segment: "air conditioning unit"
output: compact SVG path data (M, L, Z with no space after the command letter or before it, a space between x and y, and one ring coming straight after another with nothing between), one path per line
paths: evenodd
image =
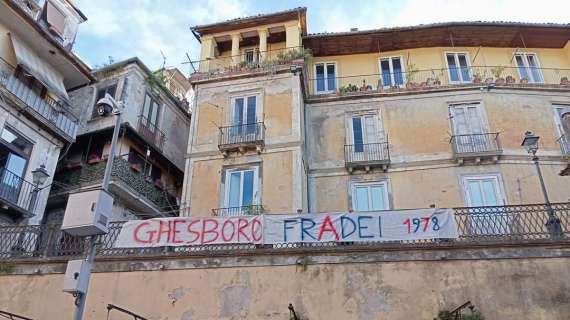
M63 291L74 294L87 292L90 274L90 270L89 263L84 260L68 260L66 271L64 276L64 280Z
M93 190L69 194L68 200L61 229L66 231L68 234L76 236L89 236L108 233L108 220L112 213L113 203L113 197L107 192L103 190Z

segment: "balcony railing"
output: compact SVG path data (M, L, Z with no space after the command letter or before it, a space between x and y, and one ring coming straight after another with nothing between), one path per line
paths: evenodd
M338 250L367 249L380 250L384 248L394 249L427 248L447 248L473 246L482 247L508 245L549 244L570 243L570 203L552 204L555 215L560 221L563 232L562 236L553 237L546 224L549 218L547 205L542 204L465 208L454 208L454 216L458 227L459 239L416 240L404 241L333 243L316 243L308 245L302 245L298 243L284 243L274 245L270 248L261 248L254 244L183 246L170 251L167 247L150 248L115 248L114 244L124 222L111 222L109 228L109 233L100 237L98 252L99 257L112 256L137 256L170 255L174 256L211 255L222 253L289 252L293 250ZM31 225L27 226L0 226L0 260L8 260L32 258L65 256L66 261L70 257L82 256L87 248L85 238L72 237L63 232L57 225Z
M389 146L387 141L385 142L363 144L345 145L344 149L345 151L345 160L346 166L350 169L360 166L365 167L371 167L377 165L386 166L390 163Z
M258 123L245 124L221 127L219 128L220 132L218 146L221 151L225 152L238 149L242 150L252 146L256 148L259 152L264 147L265 135L265 126L263 122L256 122Z
M151 123L149 119L141 115L138 119L138 124L137 129L138 133L146 139L150 143L160 150L162 150L164 145L165 139L165 134L155 125Z
M344 96L383 93L391 93L439 89L493 85L499 87L528 88L555 88L570 89L570 69L552 68L526 68L495 66L472 66L464 68L440 68L416 70L410 70L402 72L382 73L371 72L366 74L338 76L334 75L311 75L307 80L308 91L311 96Z
M159 210L168 212L178 210L178 205L175 196L165 189L163 185L154 181L145 173L149 165L142 159L133 163L128 162L128 155L124 155L115 158L112 175L112 180L119 181L126 188L131 189L143 198L148 200L154 204ZM102 181L106 164L106 160L101 160L95 163L83 164L77 168L56 173L54 181L68 187L61 191L66 192L77 188L95 185Z
M224 208L218 208L212 209L213 216L228 217L235 216L254 215L258 215L264 213L264 209L262 205L251 205L247 206L232 207Z
M561 151L564 156L566 156L570 157L570 141L568 136L566 135L561 135L557 140L557 141L560 145Z
M56 101L48 95L42 97L35 91L29 87L14 75L16 69L0 58L0 86L7 90L26 106L25 111L32 115L42 123L64 137L68 140L73 141L76 135L78 124L78 119L71 111L69 106L62 101Z
M37 201L39 189L35 185L25 180L19 176L5 168L0 167L0 201L4 201L10 205L14 206L20 211L29 215L33 215Z
M478 158L488 156L496 157L502 153L501 145L499 139L499 133L484 133L480 134L471 134L453 135L450 140L455 158L471 158L469 157Z

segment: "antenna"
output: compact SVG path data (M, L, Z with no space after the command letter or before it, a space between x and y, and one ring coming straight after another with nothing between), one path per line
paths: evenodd
M194 73L195 72L197 71L187 51L185 54L188 61L187 62L183 62L180 64L189 64L192 69L191 71L189 68L189 74L191 74L193 69Z
M163 51L161 49L160 51L161 55L163 59L162 70L164 71L166 64L166 59L167 59Z

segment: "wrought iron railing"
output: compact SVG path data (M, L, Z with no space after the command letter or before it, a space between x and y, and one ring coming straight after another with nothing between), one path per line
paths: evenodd
M355 164L378 163L389 162L390 158L389 151L389 145L387 141L385 142L373 143L361 144L345 145L345 160L347 164Z
M467 134L453 135L450 140L453 149L454 155L486 154L490 153L497 154L503 151L499 140L499 133L482 133L480 134Z
M15 76L15 68L0 57L0 85L12 94L28 107L24 110L33 115L45 124L70 140L74 139L76 135L78 124L78 118L72 113L68 104L62 101L57 101L48 95L41 95L32 89L21 80Z
M560 145L561 151L564 156L570 156L570 141L568 136L563 134L557 140L557 141Z
M506 66L475 66L455 68L412 69L408 66L403 66L402 71L381 73L373 72L365 74L346 74L341 76L334 74L311 75L307 78L309 95L357 95L383 92L388 93L460 87L479 86L488 86L486 85L531 88L536 87L570 88L570 69L554 68L529 68Z
M218 208L212 209L213 216L228 217L233 216L254 215L258 215L264 213L264 209L262 205L251 205L247 206L240 206L236 207Z
M336 243L316 243L312 244L286 243L272 245L271 248L262 248L253 244L184 246L173 249L168 247L148 248L118 248L114 247L123 222L111 222L109 228L109 233L100 237L98 251L99 256L186 255L194 255L214 254L218 252L254 252L262 250L280 251L285 250L328 250L336 248L348 249L385 248L445 247L464 246L489 246L498 245L570 243L570 203L551 204L556 217L560 222L564 234L554 237L545 224L549 221L548 207L544 204L464 208L454 208L454 216L458 227L459 239L412 240L408 241ZM87 247L85 238L71 237L60 230L58 225L31 225L29 226L0 226L0 260L39 257L80 256L84 254Z
M257 144L263 144L265 137L265 126L263 122L257 122L255 123L227 126L219 128L220 132L219 139L219 148L222 149L238 145Z
M32 320L34 319L30 318L12 313L6 311L0 310L0 314L1 318L12 320Z
M0 169L0 200L4 201L30 214L33 214L38 198L39 188L32 183L27 181L18 175L1 166Z
M164 145L165 139L165 135L156 125L151 123L149 119L148 119L141 114L138 119L138 124L137 129L139 134L145 138L145 139L156 147L160 150L162 150Z

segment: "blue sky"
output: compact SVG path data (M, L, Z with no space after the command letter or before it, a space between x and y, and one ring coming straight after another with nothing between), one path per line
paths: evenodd
M392 0L385 1L355 0L174 0L76 0L77 6L85 13L89 20L80 26L74 51L92 67L106 63L110 55L116 61L138 55L152 70L161 67L163 62L161 50L166 57L166 65L179 67L187 75L190 67L180 64L186 60L185 54L189 53L193 60L199 57L199 44L189 30L191 26L221 21L234 18L289 9L301 6L307 7L307 19L309 33L329 31L348 31L352 26L361 29L414 25L424 23L456 21L494 20L511 21L570 23L570 2L566 0L543 0L539 2L523 0Z

